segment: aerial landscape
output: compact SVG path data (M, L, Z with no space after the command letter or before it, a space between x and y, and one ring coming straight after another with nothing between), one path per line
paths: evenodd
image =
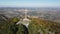
M0 34L60 34L60 1L59 3L60 0L0 0Z

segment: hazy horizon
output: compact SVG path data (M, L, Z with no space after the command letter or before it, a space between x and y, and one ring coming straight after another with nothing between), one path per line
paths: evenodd
M0 7L60 7L60 0L0 0Z

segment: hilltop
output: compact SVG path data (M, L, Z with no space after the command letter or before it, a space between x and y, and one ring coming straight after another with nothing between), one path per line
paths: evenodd
M29 18L31 21L28 27L28 30L29 34L33 34L44 33L45 34L50 32L50 34L57 33L55 34L60 34L60 23L54 22L51 21L38 18ZM8 18L4 16L1 16L0 19L2 19L0 22L0 30L1 32L0 33L3 34L9 34L9 33L13 34L17 34L18 32L18 34L22 33L26 31L25 29L26 27L22 25L16 25L16 24L19 20L20 19L22 18L12 17L14 18ZM22 30L23 30L23 31L22 32Z
M33 29L28 31L30 31L30 33L37 34L39 30L41 30L40 34L43 30L43 33L47 33L54 34L52 33L60 34L59 31L60 33L60 23L58 23L50 21L37 18L32 18L32 21L29 26L29 29ZM34 30L35 29L37 30ZM34 33L34 31L35 31L35 32Z

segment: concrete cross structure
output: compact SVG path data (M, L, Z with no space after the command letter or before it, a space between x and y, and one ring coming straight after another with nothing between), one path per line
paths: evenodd
M30 21L27 17L27 11L29 10L25 9L25 16L22 22L22 24L26 26L27 28L28 26Z
M27 28L28 26L30 21L27 17L27 11L29 10L25 9L24 11L25 15L23 19L18 22L17 24L22 24L26 26Z

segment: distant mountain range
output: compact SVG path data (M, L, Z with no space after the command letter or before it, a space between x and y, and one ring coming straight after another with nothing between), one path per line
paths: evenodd
M58 7L59 8L55 7L0 7L0 14L6 15L7 16L11 16L9 17L14 16L19 16L24 14L24 10L27 9L28 11L28 15L33 16L39 16L41 18L54 21L59 22L60 22L60 8Z

